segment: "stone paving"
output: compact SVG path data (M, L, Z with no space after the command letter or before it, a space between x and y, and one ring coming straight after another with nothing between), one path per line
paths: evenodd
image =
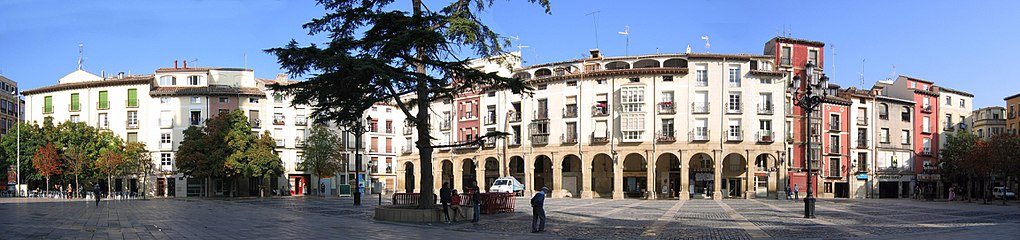
M363 199L363 207L353 207L350 198L290 197L262 199L215 199L193 198L147 200L103 201L98 208L93 202L13 199L0 199L0 239L319 239L481 239L779 239L802 238L837 239L855 238L992 239L1016 239L1020 234L1020 204L1001 205L997 204L931 202L893 199L849 200L819 200L815 219L803 219L803 202L758 199L686 200L547 199L548 231L538 234L529 233L531 216L527 198L517 199L517 213L483 215L482 223L428 224L409 224L372 221L372 210L379 200L374 196Z

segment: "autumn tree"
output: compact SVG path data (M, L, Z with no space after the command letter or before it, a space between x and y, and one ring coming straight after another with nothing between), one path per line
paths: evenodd
M957 131L954 135L947 136L946 145L939 151L940 157L940 169L943 178L955 183L969 183L973 178L975 174L972 170L975 170L970 166L975 160L970 158L977 145L979 137L967 131Z
M331 121L341 126L350 126L361 118L363 112L376 102L393 102L418 131L415 144L419 151L421 182L420 208L431 208L434 204L433 194L432 155L434 148L452 147L456 145L432 145L430 133L430 102L450 98L458 94L483 88L491 90L508 90L516 94L526 93L529 89L521 79L505 77L493 72L486 72L466 66L470 59L459 51L465 50L480 58L506 61L508 41L483 23L478 13L492 6L493 0L459 0L443 3L438 7L429 7L423 0L412 0L397 5L393 0L318 0L329 13L303 25L310 35L327 34L330 39L327 44L301 46L293 39L284 47L268 49L268 53L274 54L283 68L292 76L311 75L309 80L293 84L271 86L275 90L294 95L293 104L313 105L317 107L313 115L317 121ZM549 0L527 0L541 7L550 14ZM404 6L410 6L410 10L397 10ZM481 140L462 144L478 144ZM356 203L361 196L356 191Z
M146 198L148 176L153 172L155 167L152 161L151 156L146 148L145 142L132 142L126 144L123 154L124 154L125 164L124 171L128 174L142 175L142 195L143 199Z
M118 145L118 147L105 148L100 151L100 155L96 161L96 167L98 171L106 176L108 188L112 193L112 180L113 176L118 176L124 174L124 167L126 163L124 155Z
M32 158L32 165L38 172L41 175L46 178L46 191L50 191L50 179L51 177L62 173L62 168L59 154L53 145L54 144L46 144L46 145L36 150L34 155Z

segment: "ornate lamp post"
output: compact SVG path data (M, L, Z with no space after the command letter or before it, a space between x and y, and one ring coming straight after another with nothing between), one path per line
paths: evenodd
M804 200L805 206L805 218L814 218L815 206L816 199L813 194L812 183L813 175L811 165L812 152L810 152L811 146L811 115L822 102L823 98L829 94L825 90L828 85L828 77L823 74L817 77L814 73L814 63L808 62L805 66L805 73L803 77L798 75L793 77L793 81L789 83L789 91L792 95L792 103L801 108L806 116L806 124L807 132L805 154L807 169L807 195ZM802 82L802 79L807 80Z
M16 90L11 93L15 95L18 107L16 112L17 116L17 120L16 153L16 175L15 196L21 196L20 173L20 131L22 123L23 116L21 114L22 109L20 95L19 91Z
M362 135L365 133L371 131L360 121L356 121L354 126L349 128L348 131L355 135L355 165L355 179L356 183L354 187L354 206L361 206L361 187L360 174L362 162L361 146L362 144ZM367 115L366 120L371 123L371 117Z

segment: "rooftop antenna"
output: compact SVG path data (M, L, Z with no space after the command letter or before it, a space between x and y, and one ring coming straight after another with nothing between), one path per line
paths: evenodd
M892 68L892 73L891 73L893 77L896 77L897 76L896 67L893 63Z
M77 70L83 70L83 43L79 43L79 51L78 66Z
M599 11L594 11L585 15L585 16L589 16L589 15L593 17L594 34L595 36L596 49L600 48L599 47L598 35L597 28L597 14L601 12Z
M835 59L837 54L836 53L835 46L834 44L830 44L830 49L832 52L832 59L830 60L832 67L833 75L833 79L834 81L837 76L836 72L836 68Z
M243 54L244 62L244 67L245 69L249 68L247 66L247 54L245 53Z
M620 32L617 33L625 36L626 40L625 51L625 55L629 56L629 26L625 26L625 27L624 31Z
M707 36L702 36L701 39L705 41L705 42L706 53L710 51L708 51L710 47L709 37Z
M865 70L865 59L862 58L862 64L861 68L860 77L861 87L863 88L865 84L865 74L864 76Z

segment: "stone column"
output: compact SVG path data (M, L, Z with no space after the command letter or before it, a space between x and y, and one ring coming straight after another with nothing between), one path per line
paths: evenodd
M592 162L595 158L594 157L590 160L581 159L582 164L581 168L582 172L582 179L583 183L581 183L582 187L581 198L584 199L592 199L593 197L592 186L593 182L592 171Z
M775 183L777 195L777 199L785 199L786 195L787 195L786 188L788 181L787 181L789 173L788 171L788 167L786 164L786 154L778 154L781 152L777 152L776 162L776 166L777 171L776 176L776 183Z
M419 160L418 164L413 167L414 183L413 182L414 189L411 190L414 192L421 192L421 178L422 176L420 162Z
M395 194L397 192L404 192L406 189L406 185L407 179L405 179L405 171L401 168L397 168L395 172L396 172L395 181L396 179L396 185L394 190ZM339 178L338 176L335 178Z
M651 154L651 150L646 150L645 153L646 179L646 187L648 194L648 199L656 199L656 193L660 191L655 188L658 179L656 179L655 170L656 164L655 166L654 161L651 161L649 157Z
M613 199L624 199L623 186L623 160L619 160L618 156L614 156L614 161L613 168L614 166L613 189Z
M551 196L555 198L560 198L565 197L565 192L562 188L562 165L553 163L552 173L553 181L552 192Z
M690 161L687 160L687 156L684 155L685 151L678 152L678 157L680 161L681 171L680 170L681 178L679 183L681 189L679 199L682 200L686 200L690 199L690 190L691 180L689 175L690 171Z
M524 159L525 165L525 185L524 196L530 196L537 192L540 189L535 189L535 168L534 159L530 159L525 157Z
M713 191L712 193L713 199L722 199L723 197L721 192L722 170L722 165L723 159L719 159L719 150L715 150L713 153L714 176L713 187Z
M475 160L476 168L475 166L476 174L476 181L475 186L482 192L486 191L485 186L486 182L485 175L485 160L480 160L480 162L476 156Z
M756 191L755 187L756 187L755 177L756 170L754 167L754 161L756 161L757 156L756 154L754 160L752 160L750 155L749 150L745 150L746 155L745 158L745 182L744 180L745 199L751 199L755 198Z
M451 185L452 189L455 189L459 191L457 192L463 192L463 178L464 180L463 171L463 165L465 161L470 161L469 159L465 159L461 161L460 160L459 164L455 163L453 167L453 176L451 180L452 181Z

